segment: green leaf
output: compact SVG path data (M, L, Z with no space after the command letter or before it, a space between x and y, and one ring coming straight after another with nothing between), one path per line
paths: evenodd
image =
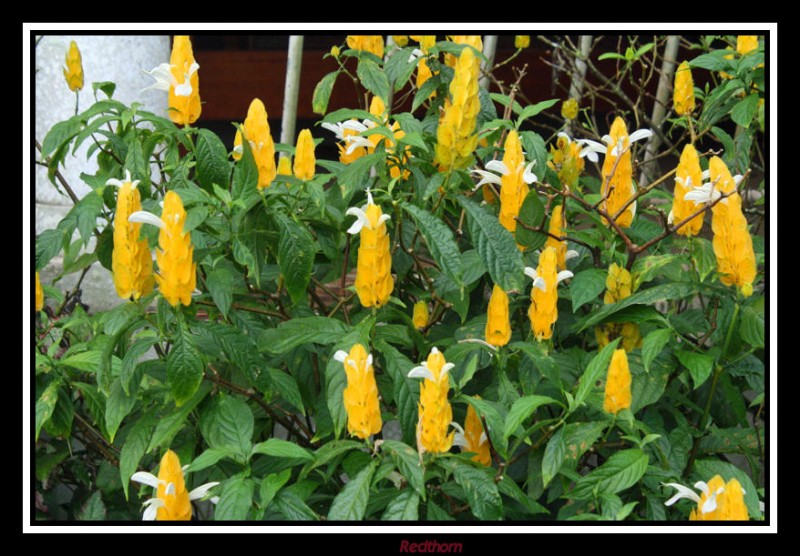
M80 521L104 521L106 518L106 509L101 497L100 491L95 491L83 505L75 518Z
M326 112L334 84L339 73L339 69L325 75L317 84L313 92L312 101L312 111L317 114L322 115Z
M69 119L55 124L47 133L42 143L42 156L46 157L59 147L79 133L83 126L80 116L74 116Z
M292 459L300 459L314 461L315 457L309 450L303 448L292 442L276 438L272 438L254 445L252 449L252 454L261 454L279 458Z
M525 107L517 120L516 127L519 128L523 121L537 115L541 112L553 106L559 102L559 99L549 99L551 100L541 101L535 104Z
M247 198L258 194L257 188L258 178L258 169L248 141L242 141L242 155L239 161L235 162L232 185L232 195L234 200L242 199L246 201Z
M607 52L598 56L598 61L600 61L608 59L617 59L625 61L627 61L626 57L617 53L613 52Z
M505 107L512 106L512 110L517 114L521 114L523 110L522 106L515 100L513 102L509 96L498 93L490 93L490 98L494 101L504 106Z
M419 399L419 381L407 377L408 372L416 366L414 363L382 339L377 339L374 344L375 348L384 358L386 362L384 368L392 378L393 384L393 397L397 406L397 418L401 428L403 441L408 444L414 443L416 436L416 428L418 416L417 400Z
M497 484L500 493L509 497L518 502L524 507L524 511L530 515L541 514L550 512L543 506L535 501L520 488L514 480L500 480Z
M457 285L463 289L464 285L462 279L462 262L460 253L451 230L437 217L425 210L405 202L401 202L400 207L411 215L422 235L434 259L444 273Z
M509 438L520 425L540 406L550 404L560 404L555 400L547 396L529 395L518 399L514 402L505 420L504 433L504 438Z
M149 453L157 447L167 447L171 440L183 425L189 414L194 408L208 393L211 389L211 386L203 383L192 398L181 406L177 406L173 412L165 417L161 418L150 440L147 450Z
M455 482L463 488L471 511L479 520L500 520L503 516L503 506L497 486L493 480L494 470L483 470L464 463L458 463L455 468L454 474ZM487 472L491 473L491 477Z
M542 180L547 168L548 150L544 140L540 135L532 131L525 131L520 134L520 139L526 154L526 159L530 162L536 162L531 170L535 174Z
M418 107L428 100L432 93L436 91L441 82L439 76L433 76L424 82L417 92L412 102L412 112L416 111Z
M572 492L565 494L565 498L582 500L589 499L602 494L616 494L636 484L646 471L648 464L648 456L639 449L626 449L613 454L604 464L578 480Z
M393 53L385 63L385 68L386 74L389 80L394 83L394 91L400 91L408 81L412 73L418 62L418 58L410 56L415 48L407 47Z
M111 98L116 88L116 84L114 82L106 81L101 82L92 82L92 88L95 94L99 90L103 91L106 94L108 98Z
M63 243L64 233L61 229L51 229L43 232L36 237L35 258L36 269L40 270L55 256L61 251Z
M230 167L227 149L219 137L209 129L198 129L195 152L197 162L196 167L197 181L206 191L212 192L214 183L226 189L229 183Z
M206 284L214 302L222 314L227 319L233 296L234 277L229 267L221 265L207 272L206 277Z
M253 414L247 403L238 398L222 394L215 397L212 407L204 413L200 422L200 429L205 440L211 448L229 448L241 455L245 461L251 451L251 439L253 434L254 424Z
M508 456L508 440L504 433L504 420L498 408L501 406L495 402L474 397L465 396L463 399L472 405L479 417L485 420L488 435L494 448L505 460Z
M103 207L103 200L101 196L94 192L90 192L77 203L70 212L76 216L78 230L85 245L89 241L97 224L97 219L101 214Z
M296 492L290 490L286 489L280 491L274 500L277 510L286 517L289 521L314 521L320 519L317 515L300 497Z
M155 425L156 417L154 413L144 413L133 425L129 431L125 439L125 443L122 447L119 463L119 473L125 496L127 501L131 476L136 472L140 461L144 455Z
M669 341L673 332L669 329L658 329L651 332L644 338L642 348L642 360L645 370L649 372L649 365L662 351Z
M596 382L607 373L611 358L621 338L617 338L606 346L593 357L580 379L578 388L575 395L574 402L571 409L580 407L588 395L595 387Z
M178 328L174 344L167 357L167 379L177 406L181 405L194 395L202 381L204 370L204 364L196 346L194 337L190 332L185 323L181 322Z
M605 270L597 269L589 269L576 273L570 285L570 293L572 297L572 301L573 313L577 312L578 308L591 301L597 300L598 296L604 291L607 273Z
M703 281L717 268L716 259L713 249L712 243L708 240L704 238L692 238L690 245L691 254L698 271L700 280Z
M429 150L427 143L424 140L421 134L417 132L410 133L406 133L402 138L398 139L398 143L408 145L414 146L422 150L427 153Z
M105 417L106 429L109 435L109 440L113 443L117 431L122 421L130 412L133 408L137 400L136 395L138 384L134 384L128 393L123 388L119 377L113 381L106 404L105 411Z
M637 259L632 268L631 272L633 279L633 291L637 290L642 283L652 280L665 266L677 260L685 260L681 255L654 255L643 258Z
M358 64L357 71L357 75L363 86L368 90L385 101L389 98L390 91L389 87L389 83L386 75L377 63L367 58L360 58Z
M236 455L236 451L230 447L224 447L220 448L211 448L207 449L193 460L187 467L184 473L194 472L213 466L222 459L228 457L232 457Z
M543 486L546 487L559 471L565 459L567 447L564 437L564 428L559 428L553 435L548 442L545 450L542 462L542 478Z
M306 465L300 473L300 479L306 478L309 472L316 468L326 464L332 461L339 456L351 450L359 450L365 447L363 443L353 440L332 440L319 448L314 455L314 461Z
M259 491L259 505L263 508L267 507L281 488L288 482L291 477L291 469L285 469L278 473L274 473L270 474L262 480Z
M759 96L758 93L752 93L735 105L731 111L731 119L737 124L747 129L752 121L758 107Z
M713 368L714 358L708 355L691 351L679 350L674 352L682 365L688 369L696 390L710 377Z
M445 175L441 173L436 173L427 181L423 195L423 200L427 201L433 194L437 193L442 186L445 179Z
M731 55L731 51L719 50L703 54L702 54L691 60L689 63L692 68L703 68L711 71L730 70L731 66L731 61L724 58Z
M215 521L246 520L251 507L255 486L254 482L239 475L231 477L215 488L218 493L219 499L218 503L216 504L214 516Z
M739 330L741 336L744 341L756 348L761 348L765 347L765 328L763 316L759 314L751 307L743 307L741 311L741 322Z
M35 439L38 440L41 427L52 417L58 398L58 391L59 381L52 381L47 387L37 401L35 411Z
M733 453L748 454L758 454L759 450L759 446L755 429L729 428L723 428L711 427L708 431L706 435L701 438L698 447L698 453L703 455L714 454L729 454ZM759 434L762 446L764 441L763 429L759 429Z
M564 435L564 441L566 446L566 450L564 464L568 464L568 468L575 469L581 457L600 437L603 431L608 426L608 422L581 422L577 423L571 423L565 426Z
M348 204L354 193L359 190L365 188L371 167L384 163L386 156L386 152L375 152L363 156L351 163L346 165L344 170L336 177L341 190L343 202Z
M425 493L424 470L420 464L418 452L410 446L401 442L394 440L385 440L381 446L381 451L385 453L389 453L397 468L404 477L410 486L425 500Z
M279 226L280 235L278 257L278 261L286 288L294 304L298 303L306 296L306 288L310 280L315 256L316 248L313 237L306 227L279 213L275 216Z
M426 521L454 521L454 518L452 517L444 510L437 505L431 500L426 503L427 508L426 517Z
M499 222L497 218L485 211L480 206L462 196L458 196L458 202L465 210L469 217L469 228L473 243L477 251L484 263L494 283L499 285L506 292L524 290L523 273L524 268L521 255L511 234Z
M404 490L389 503L381 518L382 521L418 521L418 508L420 499L418 494L409 488Z
M745 492L744 499L750 519L760 519L762 516L759 506L758 492L749 475L734 465L717 459L711 459L709 460L698 460L695 464L695 471L693 475L697 476L699 480L706 482L716 475L719 475L727 482L734 478L736 478Z
M308 317L294 318L280 324L274 329L264 330L259 343L260 349L274 355L283 354L299 346L310 343L329 345L337 342L352 329L341 321L324 317Z
M369 497L369 492L371 480L378 463L375 461L363 469L353 478L349 481L334 499L327 517L329 521L339 520L354 521L358 521L364 518Z
M289 374L280 370L270 368L268 371L272 382L277 390L280 396L290 404L302 413L306 413L299 389L296 380Z
M537 227L543 224L544 220L544 207L536 190L532 189L527 195L520 208L518 217L521 223L518 223L515 232L515 236L517 243L531 250L539 249L547 240L547 236L542 233L529 230L521 224L532 227Z

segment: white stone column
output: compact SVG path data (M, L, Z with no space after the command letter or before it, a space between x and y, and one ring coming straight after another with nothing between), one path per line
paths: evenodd
M144 109L166 117L167 93L153 90L142 93L142 89L153 83L153 79L142 72L170 60L170 36L73 36L53 35L43 37L33 51L35 74L35 139L41 143L47 132L53 125L75 114L75 95L68 87L64 78L65 57L71 41L75 40L81 52L84 75L84 87L80 92L79 111L83 111L95 103L92 82L112 81L117 84L113 98L127 104L135 101L143 104ZM37 235L45 230L54 228L73 206L69 197L60 194L48 179L46 168L37 165L35 173L35 228ZM109 271L95 263L83 281L83 300L93 311L106 309L122 302L116 295ZM97 167L94 159L87 161L86 154L91 141L86 140L74 155L68 154L60 171L78 197L82 197L91 190L80 178L80 173L95 174ZM42 281L49 284L62 268L62 260L58 256L40 272ZM57 285L63 290L70 289L76 282L78 273L62 279ZM98 99L106 98L102 91L98 91ZM33 156L40 157L36 150Z

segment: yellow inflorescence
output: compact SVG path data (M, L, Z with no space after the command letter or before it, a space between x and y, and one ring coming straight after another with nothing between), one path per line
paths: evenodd
M159 249L156 254L159 270L156 278L160 292L173 307L180 303L188 306L191 302L191 295L196 286L196 265L193 261L193 247L190 233L184 230L186 215L181 198L173 191L168 191L164 198L164 204L161 218L166 226L159 231Z
M675 72L673 100L674 109L677 114L682 116L691 113L695 107L694 85L690 67L688 61L683 61Z
M717 262L721 282L726 285L736 285L745 297L751 296L756 275L756 263L752 241L741 206L741 197L736 193L712 206L712 230L714 234L712 243ZM736 185L726 165L720 158L715 156L709 161L710 181L720 193L730 193L736 189Z
M566 270L566 259L567 245L565 240L558 240L552 236L563 237L563 229L565 222L565 218L563 214L563 204L558 204L553 209L548 230L551 235L546 239L545 247L551 247L556 250L557 260L557 270Z
M682 152L676 174L672 212L673 223L677 224L697 211L698 207L694 202L685 200L684 196L695 187L700 187L702 180L702 171L697 151L691 144L687 144ZM688 237L696 235L700 232L704 219L704 213L700 213L678 229L677 233Z
M730 520L745 521L749 520L749 514L744 499L744 492L738 480L734 478L726 483L720 475L716 475L707 483L708 491L701 494L697 508L692 509L689 519L693 521L719 521ZM701 510L711 496L716 496L716 508L705 513ZM722 493L717 491L722 488Z
M758 49L758 36L744 35L737 36L736 50L739 54L743 56L749 53Z
M609 135L612 139L605 157L602 172L602 194L606 199L603 204L603 208L612 218L631 199L635 192L632 176L632 166L629 137L625 123L621 118L617 116L611 127ZM635 203L631 203L615 220L619 228L626 228L631 225L635 212ZM611 153L616 148L616 154Z
M114 222L112 265L113 279L117 293L121 298L138 300L141 296L149 293L153 290L154 282L152 258L147 240L140 237L141 223L128 222L130 215L141 210L140 193L130 180L126 180L119 189Z
M487 321L485 329L485 339L487 343L498 347L506 345L509 341L511 336L511 332L509 310L509 297L501 287L496 284L494 284L487 311Z
M413 308L413 315L412 320L415 327L419 330L425 329L429 321L428 306L427 301L421 300L416 302Z
M269 186L277 174L275 159L275 149L269 125L267 112L263 103L260 99L254 98L250 104L247 116L240 130L236 134L234 144L234 159L238 160L242 157L238 149L242 143L242 129L245 137L248 141L258 170L258 180L257 185L260 190Z
M562 102L561 113L562 117L568 120L573 120L578 117L579 107L577 100L572 98L566 100Z
M452 408L448 399L449 385L449 372L443 370L447 363L442 353L433 347L428 357L426 367L432 375L433 379L425 378L420 385L420 401L418 407L418 414L417 439L420 452L445 453L452 447L454 432L447 432L452 419Z
M508 133L505 143L505 152L502 160L509 172L501 177L499 222L509 231L513 234L516 229L517 223L516 218L529 190L528 184L524 181L523 176L525 166L524 161L522 147L516 130L512 130Z
M584 158L580 157L581 146L576 142L570 141L566 136L560 135L556 142L556 147L551 146L550 151L553 158L548 162L548 166L557 172L558 177L564 185L571 187L575 187L582 172L585 166Z
M393 290L394 282L391 272L391 260L390 241L385 222L378 223L383 213L379 205L369 203L364 210L370 225L364 225L360 233L360 243L358 251L357 272L355 283L355 287L361 303L364 307L379 307L385 305L388 301Z
M347 378L347 385L343 391L344 405L348 417L347 422L348 432L352 435L365 440L382 429L382 422L379 404L379 395L372 364L372 357L361 344L355 344L344 359L343 363Z
M603 407L604 411L615 414L624 409L630 408L631 404L631 378L626 351L623 349L617 349L612 356L608 371L606 380L604 402Z
M622 338L621 343L625 351L629 352L643 344L638 324L629 322L627 323L605 323L595 328L595 336L600 349L618 337ZM632 276L628 270L612 262L606 281L606 291L604 295L604 304L616 303L630 296L632 292Z
M369 52L379 57L383 57L384 51L384 40L381 35L373 36L367 36L349 35L346 40L349 48L356 50Z
M392 38L394 42L397 46L401 48L406 46L408 44L409 36L405 35L393 35Z
M460 44L470 46L474 48L479 52L482 52L483 47L481 35L451 35L446 38L456 44ZM455 67L457 58L455 55L447 53L444 58L445 64L451 67Z
M156 519L160 521L187 521L191 519L192 509L189 493L186 489L185 481L179 458L175 452L168 450L161 459L158 477L157 498L164 503L158 508ZM173 485L168 494L167 489L169 484Z
M448 171L466 167L477 145L478 139L476 131L478 113L480 109L478 94L479 61L471 48L464 48L455 66L454 76L450 86L450 98L440 119L437 134L436 156L441 170Z
M63 69L64 76L70 90L74 92L81 90L84 84L84 74L82 66L82 60L81 53L75 41L71 41L66 56L66 68Z
M553 331L553 326L558 318L557 303L558 298L557 287L557 255L554 247L547 247L541 252L537 269L537 275L543 279L545 284L544 290L534 286L531 291L531 303L528 313L533 333L538 341L551 339Z
M467 445L462 447L462 451L475 453L471 460L488 467L491 463L490 446L480 419L471 403L468 407L464 427L464 437ZM479 399L481 397L475 396Z
M530 45L530 35L516 35L514 43L516 48L521 49L528 48Z
M44 306L44 295L40 280L38 270L35 274L35 309L37 312L42 310Z
M310 130L304 129L299 134L296 147L293 170L295 176L299 179L307 181L313 178L315 174L315 168L316 162L314 141Z
M199 75L197 71L191 72L190 68L195 62L191 42L188 36L175 35L170 60L172 75L178 83L184 83L187 75L189 76L189 82L191 89L189 96L177 95L175 87L170 87L169 92L168 104L170 108L169 116L172 121L180 126L194 123L200 116L202 110L199 92Z
M292 176L292 162L289 156L281 156L278 163L277 170L277 175L281 175Z

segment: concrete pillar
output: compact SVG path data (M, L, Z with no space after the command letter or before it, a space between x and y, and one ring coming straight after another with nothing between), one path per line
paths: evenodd
M79 110L83 111L94 103L92 82L111 81L117 84L113 98L127 104L135 101L142 103L144 109L166 117L167 97L166 92L153 90L142 93L142 89L153 83L153 78L142 73L170 60L170 36L73 36L54 35L42 37L33 53L35 72L35 138L41 143L49 129L55 124L75 114L75 95L67 86L62 71L70 41L75 40L81 52L84 75L84 87L80 92ZM37 165L35 173L35 228L37 235L45 230L54 228L72 207L72 202L67 196L59 194L47 177L47 169ZM107 309L122 302L116 295L109 271L95 263L83 281L83 301L94 311ZM98 168L94 159L87 161L86 154L91 141L86 140L73 156L68 154L61 172L77 196L82 197L91 190L79 177L81 173L94 174ZM49 284L62 268L62 260L58 256L39 273L43 282ZM73 274L62 279L57 285L62 290L72 289L79 274ZM105 99L105 93L98 91L98 99Z

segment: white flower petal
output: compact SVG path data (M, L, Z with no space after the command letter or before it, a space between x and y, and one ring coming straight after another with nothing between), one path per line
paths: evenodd
M343 129L347 129L355 131L359 133L367 131L368 127L364 124L356 120L348 120L338 125L340 125Z
M203 498L211 488L219 484L219 482L209 482L198 487L192 490L189 494L189 500L197 500Z
M733 176L732 176L735 184L738 188L738 186L741 182L742 181L744 176L742 175L737 174Z
M607 144L607 145L611 145L613 141L610 135L608 134L606 134L601 137L601 141ZM588 140L587 140L585 141L590 141Z
M334 132L338 140L343 140L343 129L340 124L333 124L328 122L324 122L320 125L325 129Z
M629 139L630 143L632 143L640 140L649 138L655 135L651 129L640 129L635 131L629 135Z
M390 220L391 216L392 215L387 214L383 214L379 217L378 222L378 226L379 226L389 220Z
M435 378L432 372L426 367L419 366L412 369L408 374L408 378L424 378L435 382Z
M534 162L529 163L525 169L523 173L523 180L529 185L539 180L537 177L531 170L534 165L535 165L536 161L532 161Z
M556 137L560 137L565 139L568 143L568 144L572 142L570 137L569 136L569 135L564 132L559 132Z
M465 434L465 432L461 425L454 421L449 424L454 427L457 431L463 435Z
M149 505L144 511L142 519L144 521L155 521L157 516L157 510L158 508L153 505Z
M219 503L220 497L218 496L214 496L209 499L210 502L215 505Z
M333 357L336 361L344 363L345 359L347 358L348 354L347 352L342 350L338 350L334 355Z
M700 503L700 498L696 493L686 486L676 483L662 483L663 486L670 486L678 490L678 491L675 495L665 502L665 506L670 506L679 500L685 498L690 499L696 503Z
M485 168L494 172L496 172L502 175L506 175L510 174L510 171L506 164L500 160L492 160L485 164Z
M524 274L534 280L536 280L538 276L537 270L532 267L525 267L524 270Z
M366 137L358 136L347 136L345 139L348 145L346 152L347 155L351 154L356 148L361 147L369 148L373 145Z
M121 181L116 179L111 179L107 180L106 185L110 185L118 187L122 187L123 183L125 183Z
M193 89L188 78L187 78L183 84L178 85L174 87L174 92L176 96L187 97L192 94Z
M574 250L568 250L565 255L565 262L571 259L575 258L579 256L578 252Z
M438 354L439 352L438 348L437 347L433 347L430 353L433 354Z
M461 432L455 432L453 439L453 445L455 445L464 448L468 448L468 443L465 437Z
M533 287L536 288L540 289L541 291L546 292L547 291L546 287L546 283L543 277L537 277L533 282Z
M571 271L567 270L565 270L557 273L557 283L559 283L564 280L570 278L572 278L574 275Z
M501 184L501 178L493 173L482 170L475 169L471 171L478 174L479 174L482 178L475 187L476 188L486 183L491 183L499 185Z
M668 215L668 224L671 225L674 223L674 213L671 209Z
M707 169L702 172L701 176L703 180L708 180L710 177L710 169Z
M710 491L708 486L706 482L702 481L698 481L693 485L695 489L700 490L703 494L708 495Z
M166 225L162 219L156 216L151 213L144 211L138 211L133 213L129 217L129 222L136 223L144 223L154 225L162 229L166 229Z
M448 362L443 365L440 372L440 379L446 375L451 369L455 367L455 363L450 363Z
M424 56L424 54L420 49L414 48L409 56L408 63L412 63L412 62L420 57Z
M136 482L140 483L145 484L154 488L158 488L158 478L152 474L147 472L137 472L132 475L130 480Z
M359 233L365 225L368 229L371 229L370 223L368 218L364 211L357 207L351 207L346 211L346 215L356 216L357 220L351 226L347 231L348 233L353 234Z
M176 493L176 489L174 483L170 482L166 485L165 494L169 495L173 495Z
M190 66L187 76L191 76L198 71L200 67L198 63L197 62L193 62Z
M482 431L479 440L479 444L481 445L485 443L488 439L485 431Z
M596 163L597 163L599 159L595 151L588 151L585 149L579 153L579 157L584 157L588 158L591 162Z
M704 514L712 512L716 510L718 505L717 502L717 495L724 491L724 487L720 487L717 491L711 494L706 501L702 504L701 511Z

